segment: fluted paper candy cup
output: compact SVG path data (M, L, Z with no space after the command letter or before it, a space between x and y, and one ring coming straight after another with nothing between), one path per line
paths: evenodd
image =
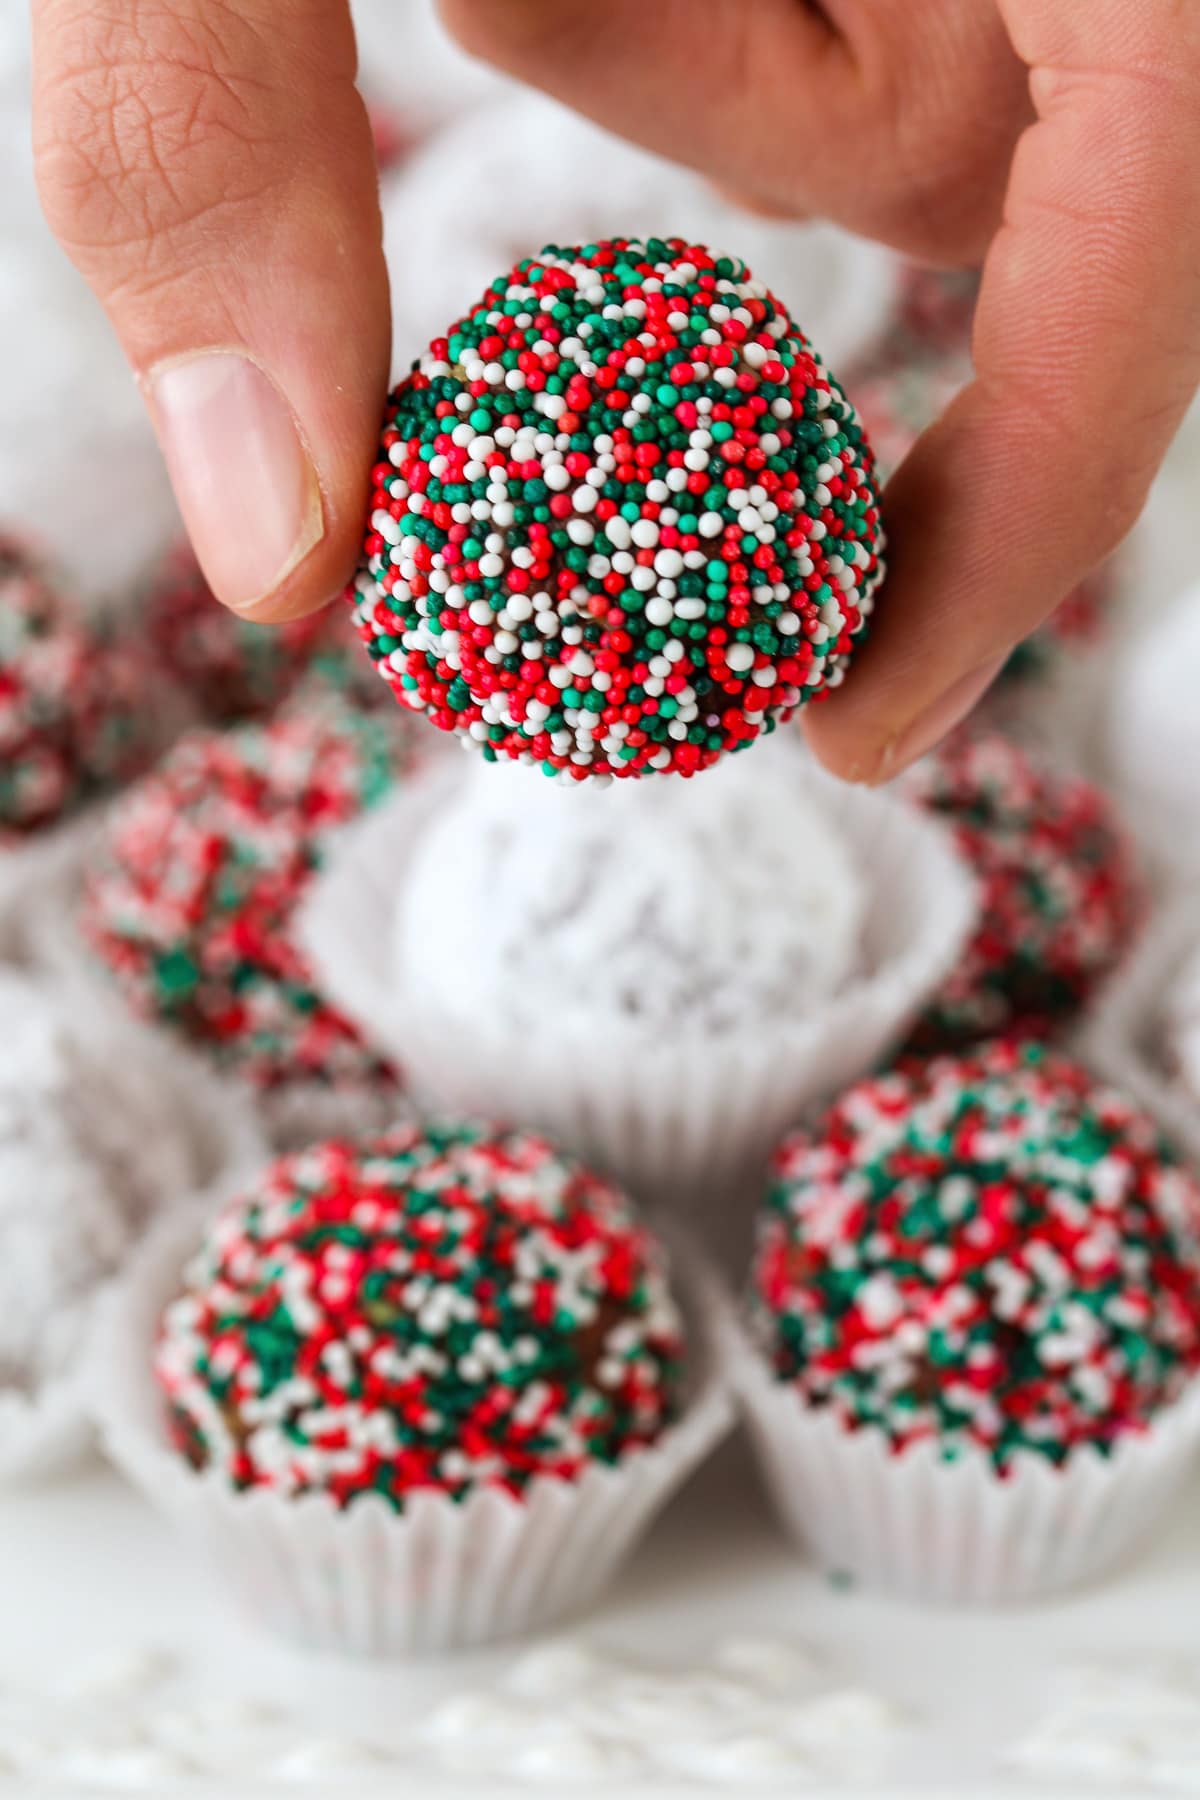
M436 768L412 783L346 839L309 893L298 930L331 1000L404 1067L415 1089L432 1104L450 1112L530 1121L586 1160L612 1171L636 1196L687 1208L755 1181L778 1137L806 1111L870 1068L900 1039L954 962L975 922L975 887L939 825L888 794L838 784L796 749L788 773L801 819L811 819L854 878L854 930L848 934L834 883L826 915L813 920L813 933L840 963L832 984L811 973L788 1008L764 1018L750 1008L712 1028L686 1015L664 1021L604 1004L603 918L594 952L579 931L580 956L600 971L586 1006L550 986L534 1029L518 1020L519 980L507 1005L502 984L478 1007L429 974L434 955L456 958L459 938L429 918L429 961L403 953L397 919L424 835L462 805L465 830L483 789L498 793L511 778L548 789L542 776L521 770ZM613 808L615 854L635 860L634 809L675 800L661 781L586 795L550 789L563 807ZM719 769L686 784L700 803L736 771ZM732 760L751 773L773 752L768 745ZM780 835L788 833L788 818L771 818ZM582 866L578 879L585 887L594 873ZM654 920L642 937L653 943Z
M1030 1600L1095 1580L1147 1543L1188 1480L1200 1449L1200 1384L1193 1383L1179 1400L1162 1410L1142 1432L1128 1435L1106 1456L1088 1446L1077 1450L1058 1468L1032 1451L1018 1452L1001 1478L985 1451L968 1449L951 1463L927 1440L895 1453L877 1428L846 1429L828 1410L807 1406L790 1383L778 1380L752 1343L730 1299L721 1305L718 1333L733 1388L778 1515L786 1529L828 1572L921 1600L965 1604Z
M693 1364L683 1414L653 1446L632 1451L613 1466L595 1465L575 1482L537 1475L520 1497L480 1488L461 1502L431 1491L414 1494L400 1513L371 1494L340 1510L324 1493L288 1497L263 1488L239 1492L216 1470L194 1471L170 1445L162 1396L152 1373L151 1353L162 1309L178 1291L183 1266L195 1246L210 1207L174 1220L145 1245L108 1307L99 1340L93 1393L104 1447L114 1462L210 1561L244 1609L271 1630L304 1645L363 1657L468 1647L537 1630L583 1610L603 1592L661 1509L728 1431L733 1414L705 1321L707 1307L685 1305Z

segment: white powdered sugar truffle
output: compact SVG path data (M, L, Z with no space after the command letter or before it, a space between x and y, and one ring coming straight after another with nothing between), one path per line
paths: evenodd
M6 969L0 972L0 1389L30 1396L65 1372L81 1343L97 1293L119 1266L160 1205L186 1193L195 1177L192 1150L178 1122L165 1114L163 1081L152 1063L123 1036L114 1041L73 1016L67 1003L24 974Z
M701 177L620 139L545 96L520 90L453 123L399 170L383 189L385 242L392 284L396 367L400 371L496 274L546 243L575 244L615 237L665 234L737 253L782 302L831 368L845 370L883 334L897 299L901 265L894 253L828 225L766 220L723 200Z
M726 759L699 781L562 787L531 771L497 766L478 769L428 832L415 853L395 925L402 991L422 1012L459 1020L504 1017L511 1032L554 1035L556 1015L566 1016L574 1033L589 1027L633 1035L648 1047L687 1031L710 1038L796 1020L837 991L859 958L866 895L860 873L830 819L798 788L805 755L788 741Z

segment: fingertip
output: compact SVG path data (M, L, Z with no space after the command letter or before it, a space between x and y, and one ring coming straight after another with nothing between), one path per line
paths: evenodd
M325 496L320 534L295 557L266 591L242 603L231 602L213 585L215 596L239 616L257 623L280 624L311 615L338 601L351 581L362 552L370 477L368 457L356 482L343 472L343 490L338 496ZM205 570L212 586L211 574Z
M876 786L887 779L888 748L892 738L886 732L881 736L863 728L855 708L847 715L834 695L825 702L811 707L805 716L803 726L810 749L828 772L849 784L865 786Z
M810 746L827 770L849 782L870 786L884 785L933 749L970 715L992 686L1007 661L1008 651L989 656L983 663L955 676L932 700L919 706L903 724L888 724L882 715L875 719L863 719L863 704L831 696L829 703L816 708L805 723Z
M353 574L357 557L358 537L350 543L330 544L327 540L315 547L268 593L248 602L236 604L225 601L214 588L214 597L239 617L257 624L282 624L303 618L325 609L343 593Z

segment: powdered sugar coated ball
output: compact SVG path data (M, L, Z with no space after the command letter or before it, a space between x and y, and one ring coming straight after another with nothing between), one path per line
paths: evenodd
M512 1031L553 1037L560 1012L581 1042L616 1032L647 1050L681 1032L709 1037L779 1025L828 998L847 977L859 953L865 898L861 874L829 819L798 787L799 750L782 743L760 757L726 763L701 784L637 784L614 793L563 791L523 770L481 771L434 823L416 850L396 919L397 953L405 1010L469 1031L471 1019L503 1017Z
M78 1346L98 1286L113 1274L158 1207L187 1193L197 1178L185 1133L174 1127L154 1065L123 1041L118 1056L107 1039L74 1016L66 1004L24 975L0 970L0 1322L0 1386L28 1393L61 1372Z
M738 261L680 240L613 240L525 257L428 351L389 402L361 569L349 593L359 630L399 702L478 746L487 758L526 761L575 778L697 772L760 737L814 696L840 682L883 575L883 542L872 456L852 407L784 308Z

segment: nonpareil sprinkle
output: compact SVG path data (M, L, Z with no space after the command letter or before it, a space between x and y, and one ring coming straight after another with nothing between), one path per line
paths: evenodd
M390 1080L385 1066L319 993L290 928L295 910L335 833L387 790L395 738L386 715L360 716L325 693L309 708L227 731L196 731L182 738L154 772L122 796L86 869L80 917L85 933L139 1012L174 1027L256 1088L272 1091L303 1080L349 1089Z
M15 842L63 820L82 805L143 768L152 754L159 719L147 690L147 666L137 646L87 617L75 599L18 544L0 536L0 842Z
M753 741L842 679L883 577L883 538L872 456L852 405L779 301L737 260L676 239L614 240L525 257L429 349L388 402L361 569L348 594L362 638L400 703L477 745L486 757L527 761L569 778L696 772Z
M1200 1364L1200 1184L1170 1157L1152 1120L1062 1056L1041 1046L1004 1042L868 1079L848 1091L813 1132L789 1138L777 1155L760 1227L751 1301L754 1330L779 1379L793 1384L806 1407L829 1408L848 1429L877 1428L897 1450L926 1438L948 1457L981 1446L1002 1470L1017 1450L1035 1451L1057 1465L1082 1443L1105 1452L1178 1396Z
M1070 1024L1128 947L1141 916L1142 894L1129 847L1105 797L1089 783L1057 770L1004 736L966 725L904 777L908 796L945 820L980 886L980 923L959 962L918 1023L908 1047L922 1053L950 1048L1004 1032L1045 1035Z
M404 1125L370 1141L322 1143L276 1162L251 1190L228 1203L215 1219L163 1318L154 1364L180 1450L197 1467L219 1469L236 1488L268 1487L288 1496L321 1491L342 1507L373 1493L400 1511L414 1490L437 1490L457 1499L488 1485L519 1494L537 1475L576 1480L592 1463L610 1463L657 1438L677 1413L684 1337L660 1250L617 1190L531 1134L458 1124Z

